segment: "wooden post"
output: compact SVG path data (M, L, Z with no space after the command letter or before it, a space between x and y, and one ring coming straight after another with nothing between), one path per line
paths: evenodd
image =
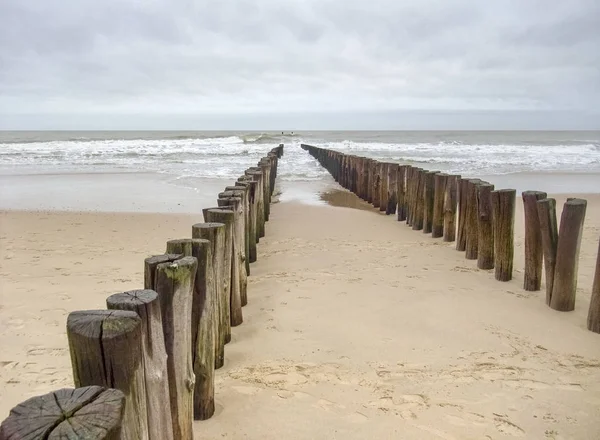
M173 434L171 411L165 411L164 404L170 400L167 366L167 355L165 347L162 319L158 295L155 291L146 289L114 294L107 298L107 309L131 311L136 313L141 319L141 340L143 363L142 361L145 388L146 392L146 404L149 440L173 440Z
M414 212L412 227L413 230L422 230L424 226L424 211L425 207L424 198L426 176L427 170L419 169L418 168L415 183L413 196L414 198L413 202Z
M213 303L215 342L215 368L221 368L224 364L224 350L226 330L230 324L228 300L229 290L229 277L224 277L225 253L225 224L221 223L197 223L192 226L192 237L204 239L208 240L210 244L210 252L212 259L213 278L215 286L212 303Z
M525 257L524 280L524 290L529 291L535 291L540 290L543 259L542 235L538 213L537 204L539 200L547 198L547 193L538 191L523 191L522 196L524 207L525 237Z
M169 263L162 263L157 266L154 290L157 292L160 300L164 335L167 354L167 364L174 438L189 440L193 439L192 425L193 415L193 394L195 379L193 368L191 346L191 328L193 287L198 265L196 258L187 256Z
M388 163L379 162L380 186L380 201L379 210L384 212L387 210L388 196Z
M434 194L433 207L432 230L432 238L438 238L444 236L444 204L448 174L440 173L434 175Z
M598 255L597 253L596 268L593 283L589 309L588 313L587 324L587 329L593 332L600 333L600 242L599 240Z
M447 178L446 187L444 197L444 219L443 234L444 232L443 241L446 242L453 242L456 238L456 215L458 195L457 187L460 176L454 175L449 175Z
M227 209L231 209L234 213L233 243L232 248L232 280L237 280L237 288L232 284L231 308L232 326L240 325L243 321L241 307L247 305L247 277L244 264L243 224L242 223L243 212L241 209L241 198L228 196L226 193L221 193L218 202L219 206Z
M380 204L381 192L381 169L377 160L373 160L373 199L373 203L372 203L375 208L379 208Z
M494 185L483 183L476 186L477 192L477 207L478 221L477 226L478 238L477 265L479 269L494 269L494 236L492 216L492 206L491 193L494 189Z
M258 166L262 168L263 176L263 189L264 205L263 203L264 211L264 218L265 222L269 220L270 212L270 206L271 196L269 183L270 179L270 165L268 161L264 158L259 161Z
M214 386L216 317L214 300L216 287L212 264L211 243L207 239L187 239L171 240L167 242L167 252L172 254L179 253L196 259L198 266L194 282L190 325L191 339L191 352L194 375L196 379L194 387L194 420L206 420L214 414Z
M225 239L225 270L224 277L228 278L227 302L229 323L228 334L226 334L226 344L231 340L231 327L236 326L242 323L241 317L240 264L238 252L235 246L236 224L236 214L234 206L224 206L216 208L203 209L204 215L206 221L217 221L226 224ZM225 216L216 216L216 212L226 213Z
M570 199L564 204L561 218L557 248L555 272L550 307L555 310L562 311L574 311L576 295L579 254L587 203L585 199Z
M257 182L255 194L256 204L256 242L259 243L260 238L265 237L265 210L264 205L265 203L264 192L263 173L261 168L250 168L244 173L253 178Z
M249 241L248 254L248 262L252 263L257 261L257 253L256 230L256 199L255 201L256 182L249 176L239 177L238 181L248 184L248 237Z
M399 168L398 164L392 163L387 163L388 171L388 185L387 204L386 215L396 214L397 199L398 175Z
M556 213L556 203L554 198L547 198L537 201L537 208L541 234L544 259L546 294L546 303L549 307L550 305L554 280L554 274L556 262L556 254L558 238L558 231Z
M11 409L9 416L0 424L0 439L5 440L68 439L107 440L121 440L123 414L125 406L125 396L121 391L97 386L89 386L75 389L68 388L62 389L43 395L30 398Z
M478 185L483 182L479 179L469 179L466 184L467 189L466 200L465 234L465 259L475 260L478 256L478 218L477 197Z
M469 179L463 178L459 178L457 187L458 195L458 219L456 241L456 250L461 251L466 251L466 229L467 207L468 192L467 187Z
M407 200L406 187L407 189L406 183L407 169L411 166L405 165L400 165L398 169L397 186L397 198L398 202L397 217L398 221L405 221L407 213L407 208L406 206Z
M226 191L232 191L234 197L241 197L243 213L242 222L243 223L242 230L244 243L243 250L243 259L247 277L250 275L249 246L249 212L248 193L248 189L241 181L237 186L231 186L225 187ZM244 185L243 188L239 185Z
M431 233L433 226L434 196L435 188L435 175L439 172L435 171L427 171L424 177L423 202L423 233Z
M173 262L181 258L184 255L178 254L171 254L169 255L158 255L146 258L144 261L144 289L153 290L156 283L156 269L160 263L168 263Z
M224 287L224 297L220 302L221 307L225 306L221 311L221 319L225 320L220 324L225 331L224 338L225 345L231 341L231 303L232 289L239 285L239 280L232 280L233 254L234 214L233 210L226 210L222 208L207 208L203 210L204 221L211 223L215 222L224 224L224 242L223 263L221 267L222 271L220 277L223 281ZM217 368L220 368L217 356Z
M495 276L496 280L503 281L508 281L512 279L514 248L514 225L516 190L512 189L503 189L491 191L492 199L493 227L494 243Z
M137 314L129 311L113 310L72 311L67 317L67 331L75 388L94 385L118 389L125 394L126 402L122 424L122 438L127 440L148 439L146 399L142 361L141 320Z

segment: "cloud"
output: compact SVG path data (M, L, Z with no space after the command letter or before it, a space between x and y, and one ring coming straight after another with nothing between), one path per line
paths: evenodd
M473 0L286 0L185 1L181 0L11 0L0 2L0 116L73 114L106 115L211 114L236 115L254 112L324 112L417 109L448 110L536 110L595 112L600 96L600 8L598 0L572 0L568 2L550 2L543 0L504 0L487 3Z

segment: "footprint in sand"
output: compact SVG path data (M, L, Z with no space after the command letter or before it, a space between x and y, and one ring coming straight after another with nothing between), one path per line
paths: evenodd
M232 386L231 388L235 391L241 394L248 395L255 395L259 393L261 389L257 387L249 386Z
M484 416L476 413L470 413L461 413L458 415L444 415L445 419L451 424L457 426L485 426L488 424Z
M522 437L525 435L525 431L515 424L504 418L500 417L494 417L494 424L497 430L501 433L518 437Z

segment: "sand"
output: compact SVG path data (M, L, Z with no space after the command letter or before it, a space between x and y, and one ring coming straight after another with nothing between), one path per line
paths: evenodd
M217 412L211 420L195 423L196 438L326 439L498 439L518 437L530 439L600 439L600 335L587 331L585 326L600 228L600 195L586 195L589 202L581 253L576 311L568 313L554 312L544 304L544 292L523 291L522 211L519 203L516 227L517 240L514 281L506 283L495 282L492 271L481 271L450 245L375 212L343 191L326 197L331 204L363 208L356 209L285 202L273 205L266 235L259 245L259 261L253 265L243 325L233 329L232 341L226 348L226 365L217 372L216 392ZM108 294L141 287L143 257L164 251L165 240L187 236L193 223L202 220L200 215L71 213L6 211L1 213L0 358L0 418L4 418L12 406L31 396L73 385L65 332L66 315L73 310L103 307Z

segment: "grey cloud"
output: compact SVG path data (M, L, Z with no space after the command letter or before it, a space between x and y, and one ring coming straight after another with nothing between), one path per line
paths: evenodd
M303 0L291 1L269 0L203 1L163 0L5 0L0 2L0 117L31 114L89 114L91 119L103 114L125 114L135 118L145 114L239 114L264 111L299 112L354 110L358 111L412 109L529 109L597 111L600 91L600 9L596 0L553 2L538 0L507 0L492 2L469 0Z

